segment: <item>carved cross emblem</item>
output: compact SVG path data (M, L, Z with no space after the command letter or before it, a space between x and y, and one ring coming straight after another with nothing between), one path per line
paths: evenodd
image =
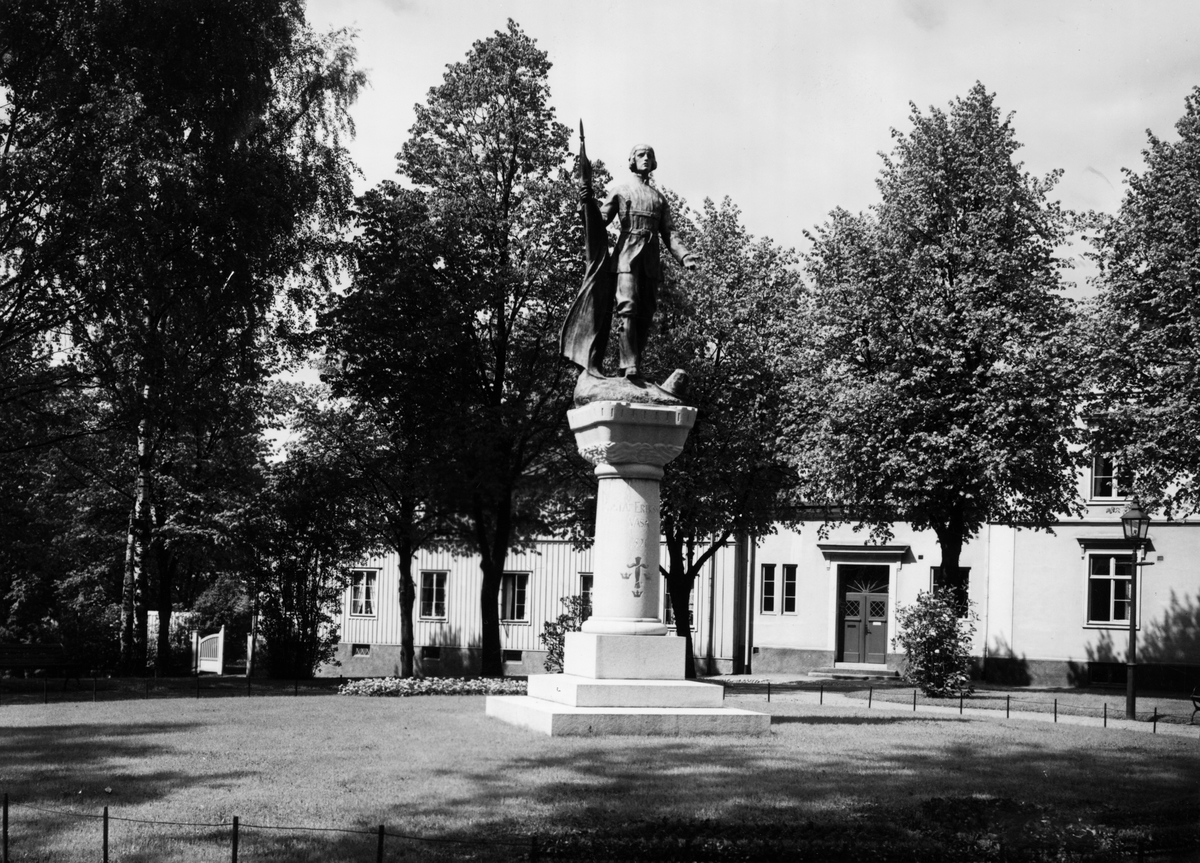
M626 579L634 578L634 584L632 592L634 597L639 597L643 594L642 583L642 571L647 569L646 564L642 562L642 558L639 555L629 566L630 570L622 573L622 577Z

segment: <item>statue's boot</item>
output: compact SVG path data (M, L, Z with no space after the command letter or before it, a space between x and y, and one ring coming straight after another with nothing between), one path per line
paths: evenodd
M618 340L619 360L622 375L627 378L640 378L640 366L641 343L638 338L638 329L633 316L622 316Z

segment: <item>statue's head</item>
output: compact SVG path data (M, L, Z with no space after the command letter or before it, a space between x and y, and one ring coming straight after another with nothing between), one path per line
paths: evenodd
M652 172L657 169L657 164L653 147L645 144L640 144L634 146L631 150L628 159L628 166L631 171L637 172L637 165L636 161L639 154L644 153L649 157L649 166L648 170Z

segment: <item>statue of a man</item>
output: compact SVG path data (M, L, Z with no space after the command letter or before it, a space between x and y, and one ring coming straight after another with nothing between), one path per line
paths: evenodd
M613 312L619 318L619 355L620 375L637 383L642 379L641 359L656 307L657 288L661 278L659 242L687 269L694 269L699 263L674 235L671 214L666 198L649 183L649 175L657 166L653 147L639 144L631 150L628 163L634 178L615 189L598 209L592 194L590 164L581 150L582 179L580 196L585 224L585 246L588 265L583 287L569 314L562 333L562 353L593 377L603 377L602 364ZM620 234L612 253L608 254L604 228L614 218L619 218Z

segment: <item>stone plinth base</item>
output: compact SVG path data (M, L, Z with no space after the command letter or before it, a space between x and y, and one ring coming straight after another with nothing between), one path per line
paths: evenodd
M618 708L622 707L695 708L718 709L723 705L723 688L717 685L681 680L599 680L566 673L531 675L528 681L528 697L575 707Z
M485 713L494 718L550 736L638 735L643 736L662 736L730 734L745 736L760 736L769 733L770 716L732 708L576 707L525 696L488 696Z
M620 679L681 680L685 678L686 639L676 636L645 636L600 634L583 632L566 633L564 647L564 672L569 675L597 679Z

